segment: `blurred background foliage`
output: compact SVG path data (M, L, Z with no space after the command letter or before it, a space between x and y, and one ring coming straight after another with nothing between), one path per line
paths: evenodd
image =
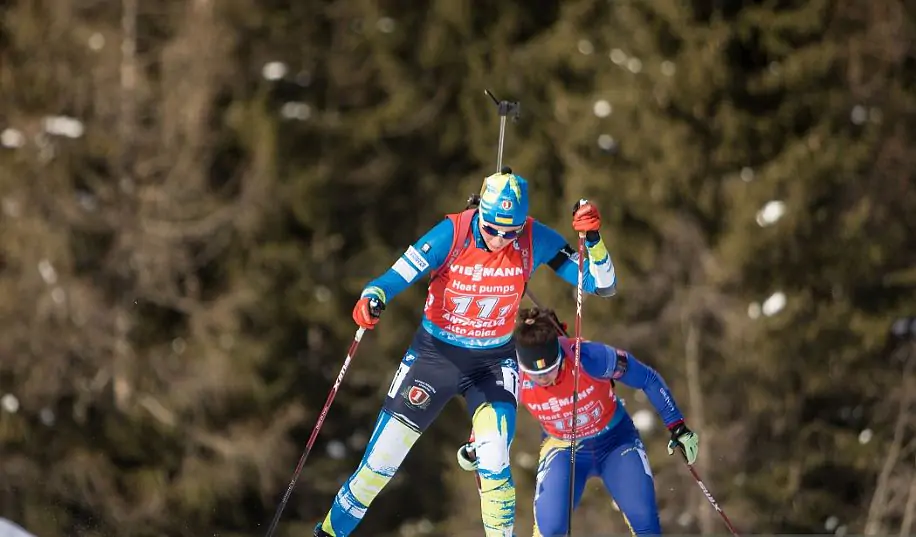
M616 298L586 300L583 335L627 348L663 373L702 441L699 471L735 523L745 532L911 534L916 516L916 351L907 336L916 300L916 7L896 0L628 0L505 2L369 0L293 2L282 0L4 0L0 6L0 514L42 537L262 536L337 373L355 328L349 312L364 283L387 268L408 244L463 201L495 167L498 118L484 90L521 102L522 118L509 126L505 161L532 183L532 213L574 240L568 221L574 200L585 196L599 205L620 281ZM398 297L360 347L283 518L282 536L307 535L361 455L391 375L419 319L425 288L421 283ZM471 425L457 399L416 446L402 470L373 506L358 533L377 536L480 535L479 507L473 477L456 469L453 453ZM723 533L725 529L681 464L665 455L666 435L641 394L620 388L630 412L638 416L655 471L663 526L668 533ZM519 536L529 533L538 427L524 414L512 455L519 491ZM627 530L597 481L589 487L574 526L584 534ZM569 319L574 293L547 271L533 279L532 290Z

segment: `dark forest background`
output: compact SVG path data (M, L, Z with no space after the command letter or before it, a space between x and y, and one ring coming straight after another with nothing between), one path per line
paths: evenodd
M0 514L42 537L262 536L356 331L349 314L360 289L446 212L456 211L495 167L498 117L484 90L521 102L522 118L509 126L505 162L531 181L532 213L574 240L569 221L575 199L591 198L602 210L604 236L620 274L617 297L585 300L584 335L626 348L662 372L701 439L699 471L732 520L744 532L911 534L916 514L916 357L906 316L916 308L916 4L893 0L571 0L563 2L192 0L0 0ZM286 511L280 534L303 537L326 511L341 481L356 467L391 375L419 319L425 290L420 283L391 302L379 327L364 338ZM453 457L470 424L457 399L410 455L405 467L372 507L358 534L384 537L473 536L482 533L473 476L459 471ZM663 526L670 533L725 533L724 527L678 459L665 455L666 434L657 419L643 433L655 472ZM538 429L525 415L513 448L521 536L529 534ZM574 523L583 534L627 531L598 482L592 483ZM536 294L570 320L575 292L545 268L532 281ZM644 397L620 388L632 414L649 408Z

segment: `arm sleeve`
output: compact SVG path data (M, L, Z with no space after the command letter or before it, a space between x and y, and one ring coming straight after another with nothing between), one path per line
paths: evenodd
M668 428L673 427L683 422L684 418L679 408L663 378L651 367L641 362L624 350L593 342L583 342L582 357L582 365L586 372L595 377L616 380L629 387L642 390L661 417Z
M450 253L454 232L454 226L450 219L446 218L432 228L405 251L385 273L369 282L361 294L362 298L368 296L377 298L386 304L413 283L444 263Z
M573 286L578 286L578 260L577 253L557 231L535 220L532 231L532 246L535 267L545 263L552 268L556 274ZM613 296L616 292L616 274L613 263L600 237L590 247L587 239L588 259L584 260L583 291L600 296Z
M606 350L607 346L603 344L591 341L582 341L581 346L581 365L584 371L591 377L602 379L612 379L614 365L613 361L609 363Z

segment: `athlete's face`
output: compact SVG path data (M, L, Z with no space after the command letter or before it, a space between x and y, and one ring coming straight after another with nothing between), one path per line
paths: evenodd
M554 383L559 373L560 368L557 367L552 370L544 374L539 375L535 375L527 374L532 381L532 382L539 386L546 386L550 385Z
M482 218L478 218L481 234L488 248L494 252L498 251L509 245L517 239L518 235L524 226L501 226L484 222Z

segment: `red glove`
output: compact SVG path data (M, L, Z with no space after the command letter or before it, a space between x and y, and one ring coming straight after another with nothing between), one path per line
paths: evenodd
M580 232L598 231L600 227L600 214L597 208L587 200L582 199L574 206L573 227L575 231Z
M385 307L384 303L373 297L361 297L353 309L352 315L354 322L362 328L369 329L373 329L378 322L382 311Z

